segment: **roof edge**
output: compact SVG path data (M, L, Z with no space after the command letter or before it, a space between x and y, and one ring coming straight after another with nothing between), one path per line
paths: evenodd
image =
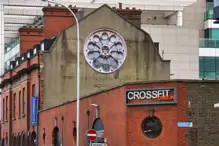
M172 83L176 82L181 83L219 83L219 80L205 80L189 79L175 79L173 80L156 80L135 82L127 82L111 88L105 89L92 93L89 94L81 97L80 100L82 100L90 97L96 95L107 92L108 91L109 91L123 87L128 85L145 84L167 83ZM64 105L70 104L77 101L78 100L70 100L72 101L68 101L61 103L63 104L56 105L52 107L40 110L39 112L41 113L46 111L51 110L55 108L60 107Z

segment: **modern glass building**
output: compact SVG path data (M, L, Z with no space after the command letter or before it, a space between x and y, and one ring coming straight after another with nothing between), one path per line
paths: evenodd
M203 78L211 80L219 80L219 24L214 23L216 22L215 17L216 19L216 14L214 8L219 6L219 0L206 0L206 10L204 20L204 39L201 39L200 41L199 54L199 64L200 64L199 68L200 74L199 72L200 78Z
M215 19L218 20L214 23L219 23L219 0L214 0L214 9Z
M14 61L15 59L16 58L20 56L20 39L21 38L17 37L12 41L10 42L12 43L7 44L7 45L4 50L4 70L7 71L9 69L10 65L10 61Z

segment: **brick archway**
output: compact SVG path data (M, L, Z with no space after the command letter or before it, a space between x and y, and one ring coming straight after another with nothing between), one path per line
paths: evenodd
M5 141L3 137L2 142L2 146L5 146Z
M58 126L54 127L52 134L53 139L52 142L52 146L60 146L61 144L61 135L58 127L56 127Z
M14 134L12 141L12 146L18 146L16 144L17 140L16 136Z
M27 145L27 141L24 131L21 135L21 146L26 146Z

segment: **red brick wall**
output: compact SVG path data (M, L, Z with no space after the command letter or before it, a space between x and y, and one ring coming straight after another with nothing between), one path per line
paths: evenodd
M32 129L31 122L31 113L32 107L31 103L32 91L32 85L35 84L36 92L37 96L38 95L38 91L37 93L38 87L38 83L37 70L33 71L32 71L28 77L28 80L24 82L21 83L21 84L14 88L12 88L12 92L11 97L9 93L10 92L3 93L2 100L6 98L6 96L10 96L8 98L8 121L6 122L3 121L2 126L2 133L4 138L5 132L7 132L10 139L12 137L12 135L16 135L16 136L22 132L24 132L27 137L27 135L28 131ZM26 106L24 114L23 113L23 108L21 108L21 113L19 116L19 106L20 108L19 101L19 91L21 91L21 102L23 102L22 98L23 92L23 88L25 88L26 97L25 99L26 103L25 104ZM14 99L14 93L16 93L16 113L15 118L13 117L14 111L14 102L13 97ZM3 106L2 108L2 113L3 111Z
M81 127L80 131L81 131L80 135L81 145L85 145L84 137L84 133L88 130L88 118L86 114L87 110L91 110L92 114L92 124L95 118L95 108L90 106L91 103L100 105L100 117L104 124L105 128L105 135L106 135L110 145L117 145L118 143L122 146L127 146L126 141L126 136L124 136L126 132L126 106L124 106L125 101L124 94L124 88L120 88L108 92L93 96L92 98L86 98L82 100L80 105L81 113ZM69 146L75 146L75 142L73 136L73 126L74 126L73 122L76 121L76 102L69 104L52 109L41 113L40 116L40 145L43 145L43 128L45 128L46 134L48 137L48 145L52 145L52 133L54 126L54 117L58 117L58 126L60 131L62 131L62 126L61 117L64 116L64 145ZM118 142L118 136L120 140Z
M177 127L177 125L179 121L184 122L188 121L188 118L186 114L186 110L188 107L187 97L188 93L187 89L185 88L183 84L179 83L166 83L158 84L154 83L156 84L140 85L135 85L127 86L127 90L139 89L156 88L177 88L178 96L178 104L176 105L165 105L147 106L129 107L128 110L128 143L132 146L150 145L151 146L188 146L188 143L186 139L186 135L189 131L186 129L181 128L181 129ZM142 124L144 119L148 117L149 117L149 110L155 110L154 116L155 116L161 120L163 128L161 135L157 138L153 140L146 137L143 133L141 127L142 129Z
M45 39L50 39L52 37L56 36L64 30L66 29L75 23L75 20L71 13L65 8L49 7L45 7L44 9L43 7L44 17L44 35ZM72 8L73 12L77 12L77 9L73 9Z
M184 85L179 83L162 83L164 84L154 83L156 84L151 84L131 85L121 88L113 90L103 93L81 100L81 141L84 146L84 133L86 132L88 123L87 124L87 120L86 111L91 108L93 113L92 117L94 121L95 108L93 108L89 105L92 103L98 104L100 107L100 116L103 121L105 129L105 135L107 138L109 145L135 146L141 146L145 145L156 146L188 146L188 144L185 137L188 131L187 129L179 129L177 126L178 121L187 121L186 110L188 104L186 99L188 92ZM43 128L45 128L46 133L49 142L48 145L52 145L52 133L54 126L54 117L58 117L58 126L61 132L62 130L62 124L61 117L64 116L64 145L69 145L74 146L74 139L72 135L73 131L73 121L76 121L76 102L72 103L61 106L45 111L40 114L40 118L41 134L40 132L41 140L42 145ZM126 107L125 102L125 89L134 89L157 88L171 88L177 87L178 91L178 105L162 105L156 106ZM144 136L141 128L143 120L148 116L148 109L155 109L155 114L162 122L163 126L163 130L161 134L157 139L153 140L149 139Z

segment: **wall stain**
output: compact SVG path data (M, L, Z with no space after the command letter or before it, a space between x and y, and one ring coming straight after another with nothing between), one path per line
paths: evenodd
M66 30L63 32L62 43L63 57L62 59L66 62L64 63L71 64L73 62L75 62L76 64L77 56L69 49L69 45L67 41L67 37Z
M115 72L114 75L114 79L118 79L119 77L120 70L119 70Z

